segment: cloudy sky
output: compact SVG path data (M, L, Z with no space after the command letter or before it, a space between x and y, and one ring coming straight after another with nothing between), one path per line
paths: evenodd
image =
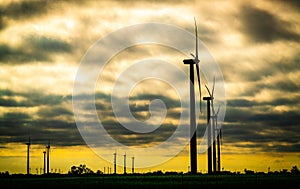
M78 77L78 71L86 53L98 41L121 29L144 23L157 23L175 26L194 34L194 16L198 25L198 37L213 57L222 73L216 80L216 102L219 94L218 89L226 91L226 109L224 103L220 110L226 115L222 126L222 166L225 170L242 171L246 168L258 171L289 169L296 164L299 168L300 152L299 90L300 66L300 3L296 1L253 1L249 2L236 0L184 1L22 1L0 1L0 171L8 171L12 173L26 173L26 145L29 135L31 139L31 173L43 167L43 152L47 143L51 141L51 168L67 172L71 166L84 163L94 170L112 167L113 154L117 149L118 157L118 172L122 172L123 153L127 152L127 163L130 167L133 154L142 167L152 161L162 163L142 168L138 171L165 170L187 171L189 164L189 147L186 143L185 130L188 126L188 119L179 119L189 111L187 107L189 91L188 79L181 73L190 74L187 66L181 60L192 57L176 49L156 44L141 44L126 48L111 57L93 85L93 102L89 94L81 90L74 91L74 85L99 72L98 67L86 67L84 78ZM124 32L106 48L101 50L98 58L110 56L111 50L124 45L124 41L134 40L144 35ZM151 133L135 133L125 128L122 123L131 126L138 126L142 123L150 128L159 127ZM206 103L202 102L203 113L200 113L198 139L199 146L204 134L206 115L205 109ZM207 172L206 153L198 153L198 171ZM120 104L124 102L122 94L127 95L129 108L135 119L130 119ZM95 121L90 113L95 111L106 132L95 131ZM152 153L153 147L162 144L176 133L179 124L183 125L173 142L159 147ZM212 88L208 78L202 77L202 96L207 95L204 83ZM79 124L89 131L84 135L92 140L88 144L78 129ZM104 135L108 136L124 146L114 148ZM180 38L163 38L186 46ZM154 36L163 36L163 32L150 30ZM77 120L73 112L79 112L85 116ZM204 57L199 56L202 65L209 64ZM180 69L182 73L171 66L166 70L166 62ZM75 97L80 106L74 107L72 101ZM145 63L147 69L143 70L137 62ZM88 84L82 81L80 89L84 89ZM224 80L224 85L218 85L220 78ZM171 149L180 149L179 153L173 153ZM116 99L115 104L110 101L113 95ZM197 103L199 91L196 90ZM153 155L147 158L149 151ZM152 102L149 110L150 101L160 99ZM145 73L150 74L143 79ZM128 93L123 92L130 89Z

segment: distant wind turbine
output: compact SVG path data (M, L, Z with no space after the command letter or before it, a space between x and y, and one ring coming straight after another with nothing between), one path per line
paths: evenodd
M50 166L49 168L50 158L50 141L48 141L48 145L46 146L47 152L47 174L49 174Z
M124 174L126 174L126 153L125 151L124 158Z
M217 119L220 108L220 106L219 106L217 111L214 117L215 121L216 128L217 132L217 155L218 159L217 164L217 169L220 173L221 169L220 168L221 166L221 156L220 149L221 151L220 144L221 146L222 145L222 141L221 126L219 128L218 124ZM220 143L220 139L221 141L221 145Z
M132 158L132 175L134 172L134 155Z
M210 106L211 96L207 97L202 97L204 98L202 99L207 101L207 160L208 170L208 174L211 174L212 172L212 164L211 160L212 162L211 151L211 128L210 123L211 125L210 121L211 113Z
M211 118L212 120L211 122L212 126L213 142L213 168L214 172L219 171L220 171L220 141L219 143L220 137L219 130L217 120L218 114L220 109L220 105L218 108L217 112L215 111L214 104L214 96L215 82L215 78L214 76L212 91L210 92L209 88L205 85L206 88L208 92L211 99L211 106L212 114ZM218 150L218 156L216 157L216 153ZM217 150L216 147L216 138L217 140ZM217 163L217 158L218 157L218 161ZM217 135L216 137L216 133L217 131ZM209 133L211 134L210 131Z
M44 165L43 172L45 175L46 169L46 151L43 151Z
M195 25L196 45L196 55L190 54L195 58L193 59L185 59L183 60L184 64L189 64L190 66L190 135L191 139L190 144L190 161L191 173L196 175L197 171L197 144L196 129L196 125L195 104L195 99L194 78L194 64L196 64L197 75L198 83L200 98L200 113L201 111L201 91L200 74L199 61L200 63L198 56L198 42L197 25L195 17L194 20Z
M211 104L212 114L211 118L212 118L211 124L212 128L212 135L213 142L212 147L213 147L212 151L213 155L212 159L213 163L212 161L213 167L213 172L216 172L216 146L215 137L216 139L215 134L216 129L215 122L215 118L216 114L214 108L214 93L215 81L215 77L213 81L212 91L210 92L209 88L205 85L206 88L208 92L211 99ZM210 134L211 136L211 133L209 133Z
M30 138L29 136L28 141L29 142L25 143L27 146L27 173L29 176L30 172L30 147L31 143Z
M117 152L116 151L113 153L114 157L114 174L116 174L116 160Z

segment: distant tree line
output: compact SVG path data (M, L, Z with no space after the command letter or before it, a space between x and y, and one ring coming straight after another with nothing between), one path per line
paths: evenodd
M84 164L80 164L79 166L75 166L75 165L71 167L70 171L67 173L70 174L75 175L90 174L103 174L103 172L99 170L96 171L96 173L91 169L89 168Z
M95 172L84 164L81 164L78 166L73 165L68 172L68 174L52 173L44 175L28 175L30 176L49 176L54 175L52 176L58 175L70 175L68 176L77 175L97 175L104 174L102 171L98 170ZM246 169L244 169L244 174L300 174L300 171L296 165L292 167L290 171L287 170L289 169L283 169L279 171L272 171L274 172L268 171L267 173L263 172L256 172L252 170ZM164 172L160 170L155 171L143 173L134 173L134 175L142 175L140 174L147 175L173 175L186 174L190 174L188 173L178 172L174 171L170 171ZM0 177L18 176L29 176L25 174L11 174L7 171L3 172L0 172ZM222 171L216 174L243 174L239 172ZM203 173L198 173L201 174Z

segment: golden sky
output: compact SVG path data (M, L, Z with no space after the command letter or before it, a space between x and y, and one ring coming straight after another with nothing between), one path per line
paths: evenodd
M226 90L226 109L224 103L221 109L225 116L222 125L222 153L221 166L226 170L242 172L245 168L260 171L289 169L300 162L299 108L300 50L300 3L296 1L245 1L239 0L155 1L32 1L2 0L0 4L0 171L8 171L12 173L26 173L26 145L29 135L31 139L31 173L43 167L43 152L47 143L51 140L51 169L66 173L72 165L85 164L93 170L104 170L104 167L112 167L113 154L117 149L118 157L118 172L122 174L123 154L127 153L127 165L131 167L131 157L134 156L140 172L158 170L187 172L189 164L189 146L185 146L187 138L180 132L175 144L159 147L154 153L150 148L167 140L173 133L179 123L180 114L189 110L179 105L188 103L189 85L181 73L190 74L187 66L181 60L192 57L176 49L156 44L140 44L123 50L109 59L94 86L96 111L108 135L131 148L115 148L104 138L104 134L93 136L97 133L90 129L91 137L96 137L96 143L86 144L77 127L76 121L72 101L74 94L81 100L83 110L87 116L91 111L86 105L85 94L74 92L74 83L83 80L100 70L89 70L84 79L76 77L84 56L98 40L104 39L112 33L138 24L153 23L172 25L194 34L194 16L197 21L198 29L198 36L201 41L200 56L205 45L222 72L223 85L216 83L216 101L221 97L220 90ZM145 134L135 134L123 128L121 123L133 124L125 114L116 119L110 100L117 80L121 86L115 94L120 101L124 86L130 87L129 106L135 118L140 121L146 121L147 126L162 126L153 133ZM114 49L122 46L124 41L144 39L141 33L124 33L100 53L98 57L106 57ZM207 172L206 152L200 152L198 156L198 171ZM206 117L205 110L199 119L198 146L203 138ZM158 99L164 102L167 112L163 112L155 106L149 108L150 100ZM137 63L148 59L152 60L145 70L141 70ZM202 77L202 96L208 95L203 84L211 85L207 78ZM182 44L182 48L189 47L180 37L167 39ZM94 123L88 116L83 123L87 128ZM204 66L208 64L207 57L199 56L200 61ZM166 65L159 61L167 62L174 66L167 68L154 65ZM187 119L182 119L183 128L187 128L189 123ZM153 36L163 36L163 31L154 31ZM143 167L147 162L154 162L153 166ZM144 72L152 76L142 80ZM174 156L172 149L182 149ZM123 108L118 108L116 112L123 113ZM158 119L160 115L165 115L165 120ZM123 73L125 80L118 81ZM177 73L175 68L183 71ZM132 81L140 81L132 85ZM180 99L181 89L183 93ZM169 83L164 80L169 79Z

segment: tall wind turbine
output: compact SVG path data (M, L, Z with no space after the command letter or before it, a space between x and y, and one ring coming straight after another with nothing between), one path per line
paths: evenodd
M190 146L190 161L191 173L196 175L197 171L197 144L196 129L196 125L195 104L195 99L194 78L194 64L196 64L197 75L198 83L200 98L200 112L201 110L201 91L200 76L200 72L198 54L198 39L197 28L196 19L194 18L195 25L196 45L196 55L190 54L195 58L193 59L185 59L183 60L184 64L189 64L190 66L190 139L191 137Z
M27 173L29 176L30 172L30 144L31 146L30 136L27 143L25 143L27 146Z
M46 145L47 153L47 174L49 174L49 164L50 158L49 160L50 156L50 142L49 140L47 147Z

